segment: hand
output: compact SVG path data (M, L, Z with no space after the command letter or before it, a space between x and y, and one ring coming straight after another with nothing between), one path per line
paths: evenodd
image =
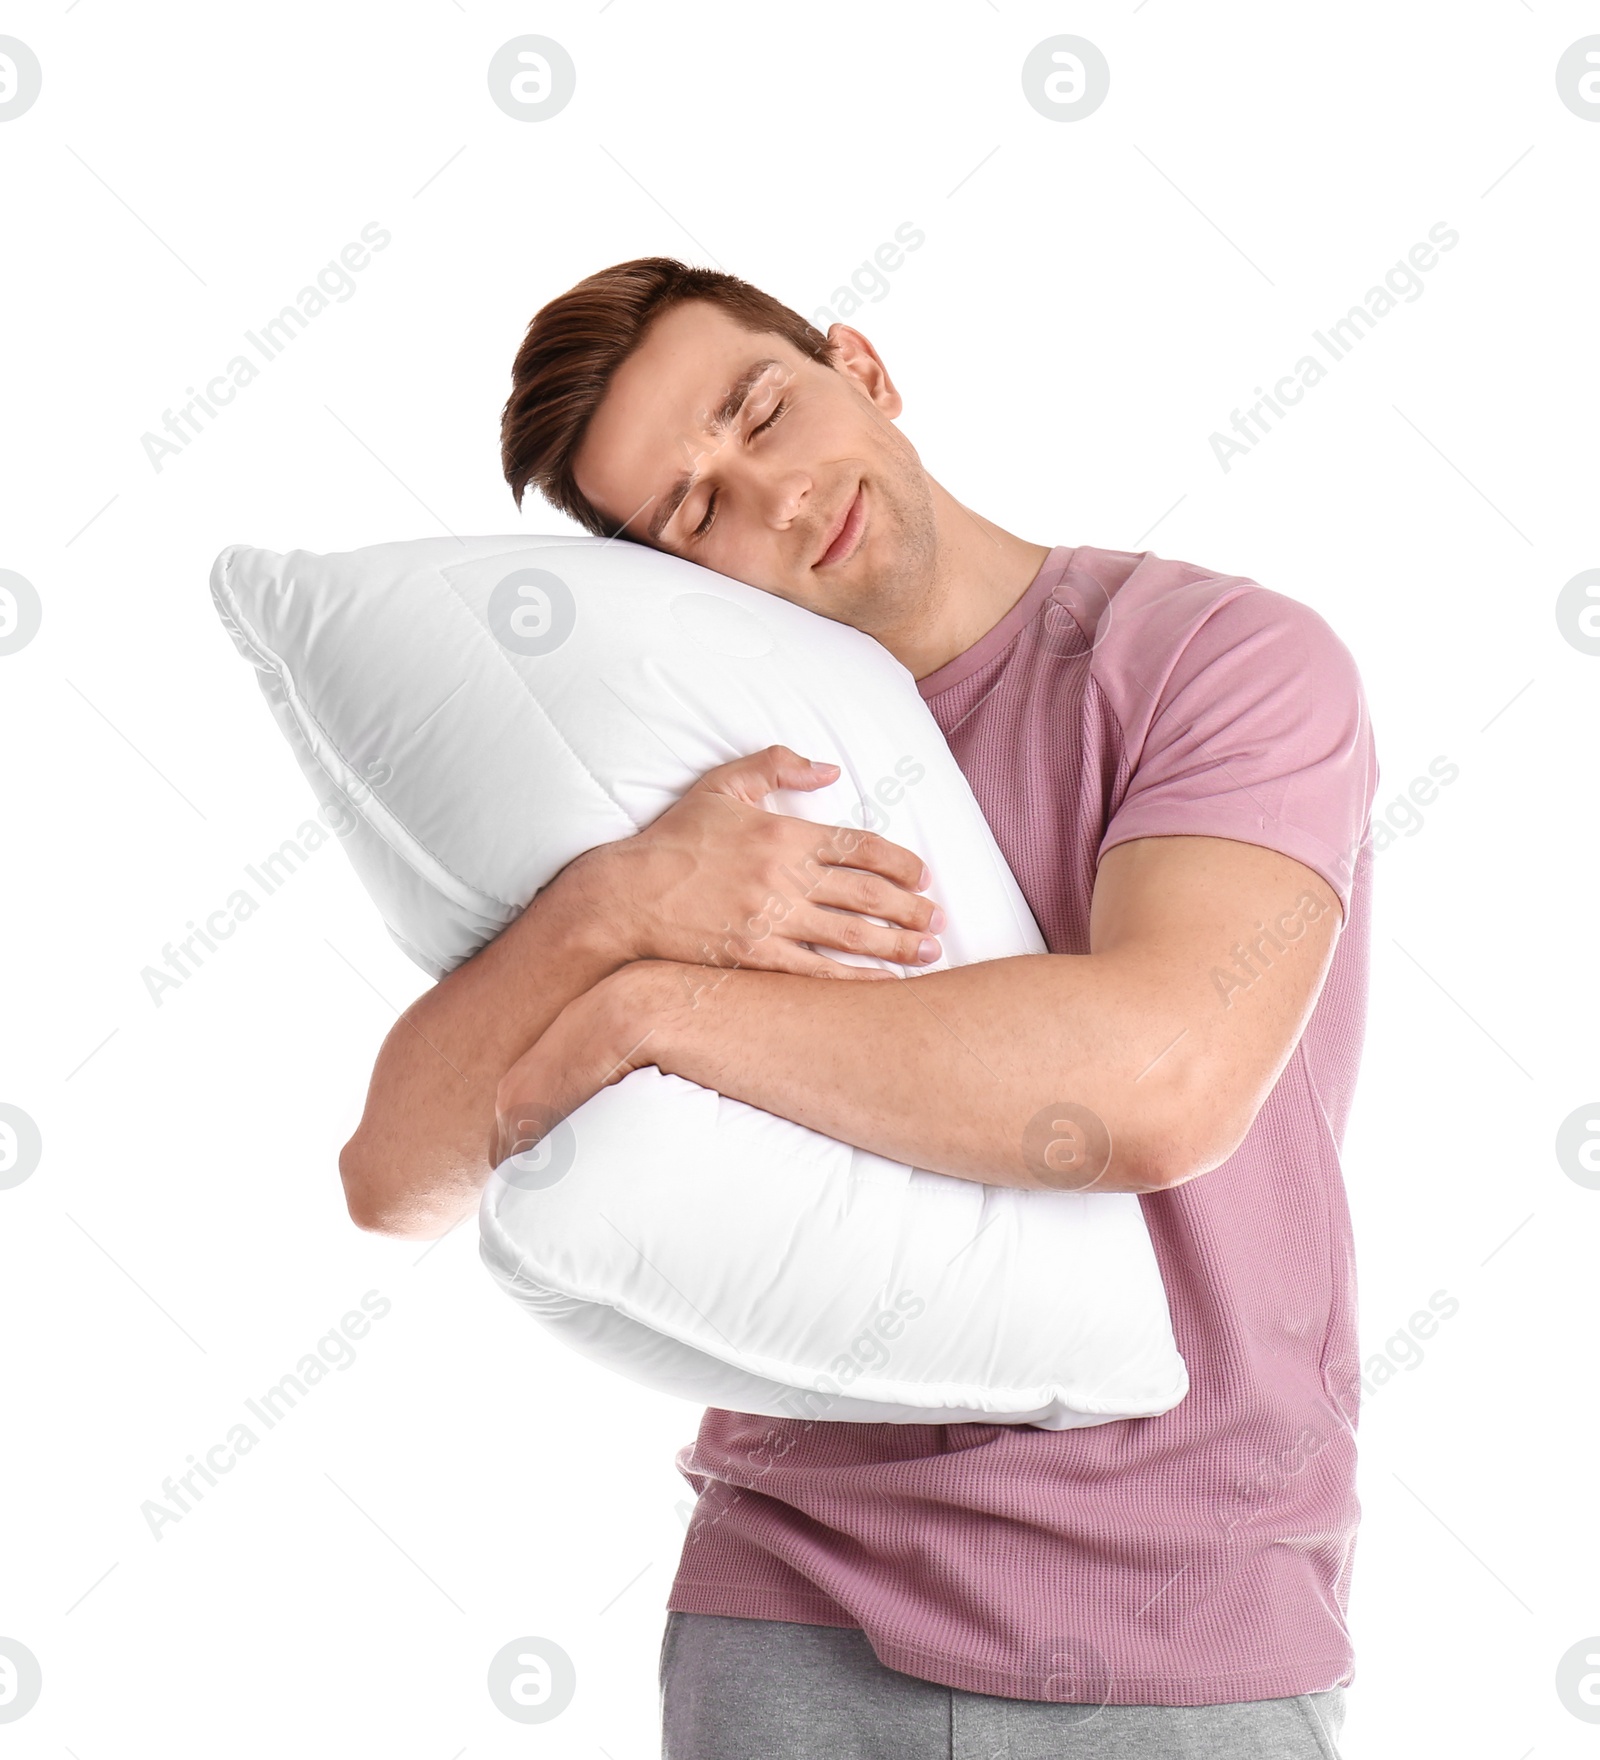
M944 913L920 893L928 874L921 857L871 832L823 825L768 811L763 803L775 789L813 790L837 779L838 766L806 761L787 747L775 746L711 770L643 832L580 856L562 876L583 893L585 908L618 943L622 957L865 980L895 976L879 968L855 966L814 951L827 947L919 968L940 959Z
M501 1078L497 1090L492 1166L530 1148L596 1093L640 1068L666 1060L676 1024L696 1006L696 988L719 982L702 968L657 961L636 961L622 967L567 1004L538 1039Z

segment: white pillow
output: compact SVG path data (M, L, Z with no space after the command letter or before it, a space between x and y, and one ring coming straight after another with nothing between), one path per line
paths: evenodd
M925 857L946 916L945 964L1044 951L1031 914L911 674L869 636L657 550L599 539L483 537L396 542L332 556L231 547L213 565L212 596L325 808L356 822L342 841L395 939L427 972L441 976L494 936L576 854L646 826L710 767L777 742L842 767L841 779L816 793L775 793L769 806L816 822L870 826ZM1165 1412L1188 1391L1154 1254L1135 1195L1008 1190L903 1166L650 1068L609 1087L489 1179L480 1208L481 1257L500 1284L565 1342L633 1380L707 1404L778 1417L925 1423L984 1421L1059 1429Z

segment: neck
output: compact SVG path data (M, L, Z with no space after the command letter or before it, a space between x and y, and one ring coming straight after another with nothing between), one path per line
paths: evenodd
M928 676L978 641L1018 602L1036 577L1052 547L1027 542L961 504L932 480L936 560L931 580L909 619L897 627L872 633L919 679Z

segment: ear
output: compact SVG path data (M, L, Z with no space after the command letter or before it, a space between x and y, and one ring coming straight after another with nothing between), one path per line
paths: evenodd
M835 322L827 331L834 366L882 413L892 419L897 418L903 410L903 401L877 351L864 335L847 325Z

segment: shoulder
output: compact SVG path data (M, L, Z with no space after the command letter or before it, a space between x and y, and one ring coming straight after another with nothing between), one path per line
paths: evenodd
M1145 835L1203 834L1270 846L1323 874L1348 909L1354 858L1364 838L1376 781L1376 759L1365 698L1354 659L1327 621L1312 607L1242 576L1209 573L1190 564L1146 556L1104 572L1092 566L1083 578L1113 583L1096 635L1091 677L1119 724L1127 767L1126 789L1101 849Z
M1315 608L1246 576L1211 570L1180 559L1079 547L1055 595L1073 613L1093 646L1093 678L1133 744L1150 725L1160 705L1177 695L1214 697L1218 707L1237 712L1249 705L1293 698L1303 709L1311 698L1357 706L1362 690L1354 657L1327 620Z
M1114 642L1113 653L1131 648L1135 634L1144 648L1158 640L1164 645L1181 645L1220 616L1230 630L1282 631L1321 641L1338 642L1326 620L1312 607L1241 574L1214 570L1183 560L1160 557L1153 552L1132 553L1076 547L1053 597L1073 612L1098 651Z

